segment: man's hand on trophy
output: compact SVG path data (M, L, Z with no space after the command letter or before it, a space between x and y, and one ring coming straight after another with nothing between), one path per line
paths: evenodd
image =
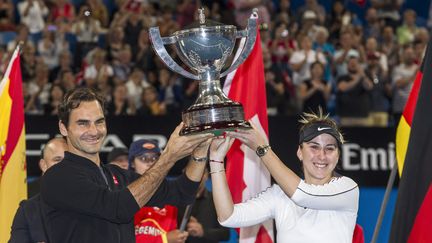
M197 161L198 162L207 162L208 160L208 153L209 147L213 139L214 138L210 138L208 139L197 146L193 151L191 155L193 160Z
M179 133L183 126L183 122L179 124L171 135L163 152L164 153L171 158L172 161L176 161L181 159L191 154L196 147L210 138L215 136L211 133L201 134L184 136L180 136Z

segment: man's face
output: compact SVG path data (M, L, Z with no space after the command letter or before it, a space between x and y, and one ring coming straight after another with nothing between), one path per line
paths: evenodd
M151 152L147 152L142 155L138 156L135 157L133 161L135 172L139 174L144 174L158 159L160 155L158 154L160 153Z
M94 101L82 102L80 104L77 108L72 110L70 114L68 128L60 121L60 131L62 135L67 137L69 151L84 157L91 158L98 155L107 133L105 119L101 105L95 99Z
M47 169L63 160L64 156L64 152L67 150L67 146L66 142L62 139L61 138L57 138L57 139L52 140L48 143L44 149L44 153L42 158L39 163L41 169L43 173L45 173Z
M324 133L318 136L317 136L308 142L304 142L298 149L297 154L298 158L302 161L305 178L305 181L310 184L321 185L329 182L333 175L333 172L337 164L339 157L339 151L336 139L332 136L328 134Z

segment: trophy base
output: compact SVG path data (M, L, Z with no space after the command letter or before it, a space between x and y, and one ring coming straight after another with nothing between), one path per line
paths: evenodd
M231 103L227 103L207 105L192 106L182 114L184 126L180 132L180 135L188 135L202 133L212 133L216 136L220 136L226 131L232 131L238 129L250 129L251 125L246 120L245 122L243 108L240 103L233 102Z

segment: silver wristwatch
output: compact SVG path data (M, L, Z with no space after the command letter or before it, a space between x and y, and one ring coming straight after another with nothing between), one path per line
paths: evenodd
M269 145L260 145L262 146L258 146L256 150L256 154L260 157L264 156L269 150L272 147Z

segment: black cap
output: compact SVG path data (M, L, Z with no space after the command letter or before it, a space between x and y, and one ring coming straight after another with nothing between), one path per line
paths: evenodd
M337 141L339 147L340 147L342 143L341 139L341 134L334 128L326 123L315 123L311 125L306 127L300 132L299 137L299 144L304 143L302 142L307 142L320 135L324 133L328 134L334 137Z
M109 163L115 160L120 156L126 155L127 157L128 155L128 150L125 148L118 148L114 147L109 153L107 157L107 159L108 163Z
M130 162L131 164L135 157L137 157L150 152L160 154L161 150L159 146L158 141L150 139L141 139L135 141L130 145L129 154L128 159L129 157L129 164Z

